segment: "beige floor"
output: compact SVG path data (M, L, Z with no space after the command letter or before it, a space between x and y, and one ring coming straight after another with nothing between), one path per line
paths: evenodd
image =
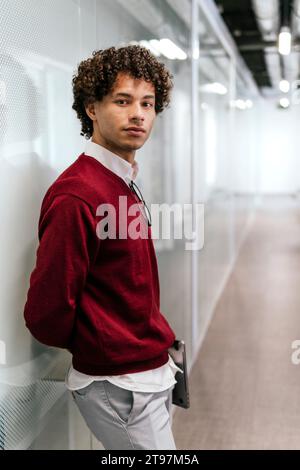
M292 352L291 343L296 339L300 340L300 205L280 203L267 198L266 203L258 210L249 233L242 247L234 270L219 301L212 321L190 377L191 407L188 411L177 408L173 420L173 431L178 449L300 449L300 365L292 365L291 356Z

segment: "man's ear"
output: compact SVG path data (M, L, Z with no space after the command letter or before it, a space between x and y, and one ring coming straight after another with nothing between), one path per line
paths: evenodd
M86 106L85 107L86 112L89 118L94 121L96 120L95 107L95 103L91 103Z

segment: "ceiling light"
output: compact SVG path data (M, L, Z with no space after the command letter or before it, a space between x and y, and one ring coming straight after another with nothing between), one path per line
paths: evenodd
M237 100L236 101L236 106L238 109L245 110L247 107L246 102L244 100L240 99L239 99Z
M156 54L157 52L160 56L160 47L159 40L153 39L149 41L150 47L152 47L152 49L156 51Z
M140 45L150 50L151 53L157 57L161 56L160 55L160 53L149 41L143 40L139 41Z
M280 31L279 38L279 43L278 50L279 48L279 53L283 55L287 55L290 54L291 50L291 35L290 28L288 27L282 27Z
M159 51L166 57L172 60L177 59L181 60L185 60L187 58L187 54L172 41L171 40L167 38L162 38L164 39L159 40Z
M227 94L228 91L226 87L222 84L218 82L212 82L214 83L209 83L202 85L199 87L201 91L208 93L213 93L223 95Z
M290 84L288 80L281 80L279 85L279 89L283 92L285 93L289 92L290 88Z
M288 108L290 104L290 102L288 98L281 98L279 102L280 107L284 108Z
M238 109L243 110L249 109L253 107L253 103L252 100L248 99L246 100L242 99L238 99L230 102L230 106Z

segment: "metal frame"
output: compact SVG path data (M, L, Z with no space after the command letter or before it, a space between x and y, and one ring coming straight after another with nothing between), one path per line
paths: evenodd
M198 64L199 56L199 52L198 17L199 7L198 0L192 0L191 17L191 66L192 70L191 77L191 191L192 213L192 221L193 231L197 228L196 219L196 176L195 165L197 153L197 146L198 142L197 137L197 132L199 125L198 94L199 82ZM191 320L192 330L191 334L192 340L192 359L194 359L198 345L198 298L197 294L198 286L198 252L194 250L191 253L191 296L192 322Z
M230 59L230 63L229 78L230 86L228 102L229 106L236 96L236 79L238 73L247 86L251 91L253 95L258 96L258 89L250 72L240 55L230 34L221 18L216 6L212 0L191 0L191 86L191 192L192 214L193 232L196 228L196 186L197 182L196 165L198 140L199 118L198 100L199 80L199 62L201 45L199 39L199 30L200 12L206 20ZM197 292L199 279L198 272L198 251L193 250L191 254L191 323L192 330L191 332L192 344L192 363L196 358L197 353L201 343L201 337L199 340L198 321L198 313L199 305ZM233 108L231 108L230 114L231 130L234 126L234 117L235 113ZM230 246L231 250L232 254L234 250L234 246ZM231 190L233 181L230 181L230 188Z

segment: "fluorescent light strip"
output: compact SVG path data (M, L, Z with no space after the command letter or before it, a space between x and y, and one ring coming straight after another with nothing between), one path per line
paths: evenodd
M149 43L151 42L144 40L139 41L140 45L150 50L150 52L157 57L159 57L161 55L159 51L154 47L153 46L153 45Z
M201 91L208 93L212 93L216 94L223 95L227 94L228 91L226 87L222 84L218 82L212 82L214 83L209 83L202 85L199 87Z
M185 52L169 39L165 38L160 40L154 39L148 41L143 41L143 46L148 47L144 44L147 42L149 50L153 51L154 54L158 55L162 54L167 58L171 60L177 59L180 60L184 60L187 58L187 54Z
M288 27L282 27L279 36L279 45L278 49L280 54L285 55L286 55L290 54L291 50L291 35L290 28Z
M160 50L162 54L171 59L175 59L184 60L187 58L187 54L174 43L169 39L165 38L159 41L160 45Z

